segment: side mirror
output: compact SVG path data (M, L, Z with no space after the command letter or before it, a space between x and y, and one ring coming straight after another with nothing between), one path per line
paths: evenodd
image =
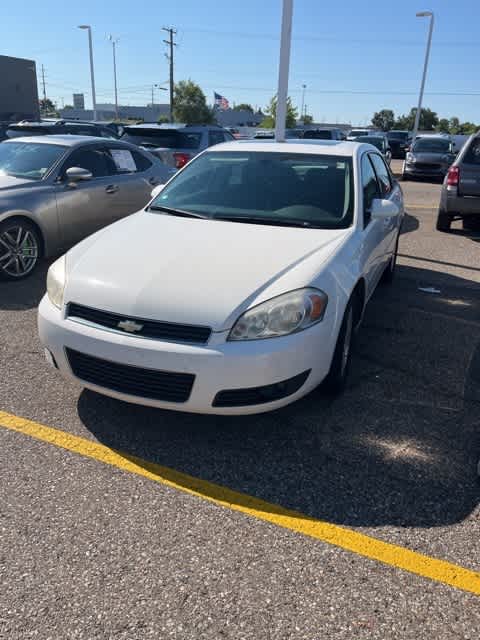
M92 179L93 175L90 171L80 167L71 167L66 170L66 176L69 183L76 183L81 181L88 180Z
M371 215L371 219L375 219L384 220L397 216L400 212L399 208L393 201L385 199L373 199L370 213Z
M151 193L151 197L154 198L158 196L163 189L165 185L163 184L159 184L152 189Z

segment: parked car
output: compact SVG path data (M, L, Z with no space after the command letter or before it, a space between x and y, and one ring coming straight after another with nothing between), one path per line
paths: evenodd
M411 143L411 132L404 130L391 130L386 133L390 146L392 154L392 158L404 159L407 151Z
M124 126L124 133L121 139L147 149L155 155L166 165L176 169L180 169L199 153L209 147L227 141L231 141L235 139L231 133L221 127L211 125L193 126L181 124L141 124L141 125Z
M334 140L343 140L342 133L339 129L319 128L313 129L305 129L303 137L305 139L311 139Z
M454 162L450 167L442 187L441 197L436 226L438 230L448 231L453 220L461 219L465 229L480 229L480 134L474 134L469 139Z
M444 178L450 166L455 159L451 139L447 136L442 136L431 135L417 138L416 138L406 156L403 166L402 175L403 181L416 177Z
M14 138L27 136L48 135L63 135L67 134L100 137L114 139L118 138L116 132L109 126L91 122L86 122L59 120L47 120L43 121L35 122L24 121L15 124L11 124L7 130L7 138Z
M58 254L90 234L115 221L136 211L148 202L152 186L165 182L172 174L158 159L132 145L115 140L96 139L89 137L65 135L61 136L37 136L4 141L0 146L0 278L18 280L32 273L40 257Z
M171 179L142 211L83 241L50 267L46 292L39 309L39 333L50 363L83 386L129 402L185 411L231 414L254 413L279 408L310 392L324 380L331 390L339 392L346 383L354 332L360 325L364 308L380 280L392 280L403 213L403 194L381 155L369 145L298 140L283 143L250 141L221 144L202 153Z
M377 133L376 132L370 129L352 129L347 136L347 140L350 141L354 141L357 137L362 136L373 135L371 134Z
M253 137L255 139L274 139L275 135L274 130L272 129L257 129Z
M355 140L355 142L359 142L366 143L370 144L376 147L382 154L389 165L390 165L392 157L392 152L389 143L388 138L384 135L372 135L368 136L358 136Z

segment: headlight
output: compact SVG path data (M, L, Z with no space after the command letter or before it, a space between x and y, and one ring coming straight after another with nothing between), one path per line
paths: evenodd
M311 288L304 288L287 293L267 301L245 312L237 321L230 332L228 340L233 341L264 339L288 335L305 329L322 320L327 306L328 298L327 294L320 290Z
M66 256L64 255L52 264L49 269L47 275L47 293L50 300L55 306L61 309L63 302L64 291L66 282Z
M417 161L412 153L407 153L406 156L406 161L410 163L414 163Z

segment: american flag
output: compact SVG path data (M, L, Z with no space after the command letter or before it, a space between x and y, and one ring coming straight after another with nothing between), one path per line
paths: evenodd
M225 110L229 109L229 101L223 96L215 92L214 93L214 103L216 107L220 110Z

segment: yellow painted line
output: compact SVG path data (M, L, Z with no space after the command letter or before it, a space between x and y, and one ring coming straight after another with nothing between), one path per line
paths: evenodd
M116 451L92 441L0 411L0 425L8 429L126 471L203 499L220 506L336 546L362 556L480 596L480 574L448 562L418 553L327 522L321 521L227 488L141 459L134 456Z
M405 205L405 210L408 214L408 210L411 209L423 210L430 209L435 209L438 207L438 203L434 203L430 204L426 204L422 205L413 204Z

